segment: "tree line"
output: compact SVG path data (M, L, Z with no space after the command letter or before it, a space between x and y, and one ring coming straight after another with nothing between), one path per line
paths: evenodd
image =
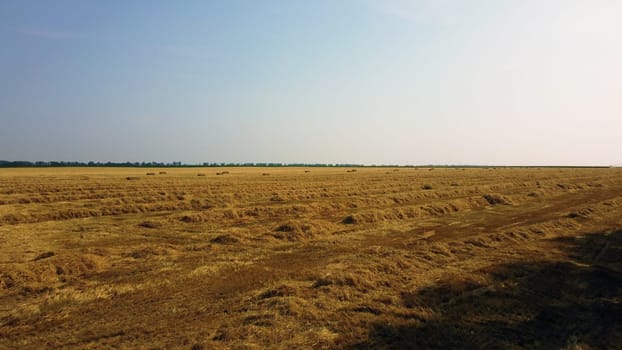
M348 164L298 163L243 163L221 162L205 162L198 164L187 164L180 162L99 162L91 161L87 162L69 161L14 161L0 160L0 168L19 167L361 167L366 166L361 164Z
M423 168L606 168L612 166L502 166L480 165L434 165L430 164L426 165L393 165L389 164L375 165L370 165L347 163L243 163L221 162L205 162L198 164L188 164L180 162L101 162L91 161L87 162L69 161L14 161L0 160L0 168L37 167L143 167L147 168L154 167L166 168L181 167L360 167Z

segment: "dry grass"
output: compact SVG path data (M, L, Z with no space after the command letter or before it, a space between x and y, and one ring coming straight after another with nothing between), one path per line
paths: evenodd
M352 169L248 168L222 169L217 173L187 169L149 169L149 174L167 175L146 177L144 168L0 169L0 348L15 349L65 348L72 349L107 348L251 349L272 348L357 349L382 348L614 348L622 343L622 173L620 169L421 169Z

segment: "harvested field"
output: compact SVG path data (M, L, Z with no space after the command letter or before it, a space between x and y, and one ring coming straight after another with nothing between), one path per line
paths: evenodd
M437 169L336 168L248 168L213 169L33 168L29 169L0 169L0 349L81 349L100 348L233 349L292 348L335 349L444 348L586 349L617 348L622 344L622 168L518 168Z

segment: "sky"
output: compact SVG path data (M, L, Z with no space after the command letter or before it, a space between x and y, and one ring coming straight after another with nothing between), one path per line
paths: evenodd
M169 1L20 0L0 2L0 160L126 161L245 162L400 164L576 165L622 165L622 0L465 0Z

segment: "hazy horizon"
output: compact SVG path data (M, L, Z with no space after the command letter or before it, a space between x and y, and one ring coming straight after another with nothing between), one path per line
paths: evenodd
M622 2L610 0L580 1L490 0L336 1L294 2L285 1L91 2L74 0L49 2L21 1L0 3L0 125L0 159L36 161L123 161L260 163L451 164L509 165L622 165L622 98L622 46L617 43L622 34Z

